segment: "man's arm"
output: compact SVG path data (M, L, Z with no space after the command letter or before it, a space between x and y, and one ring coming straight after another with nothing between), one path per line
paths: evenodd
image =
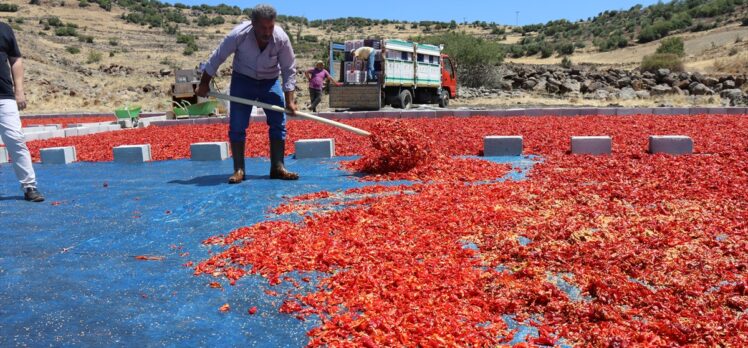
M279 61L281 69L281 73L283 80L283 87L286 103L286 109L288 109L291 116L295 115L297 108L295 100L296 76L296 61L293 49L289 40L281 47L279 54Z
M195 92L197 96L206 97L209 91L210 82L217 72L221 64L232 54L237 50L238 38L241 33L242 27L238 26L228 34L213 52L205 65L198 88Z
M325 70L326 78L330 83L335 85L338 86L342 85L342 84L334 80L332 76L330 75L328 71Z
M23 59L19 57L14 58L10 58L11 71L15 93L15 97L19 110L24 110L27 106L27 102L25 97L23 79L24 81L24 74Z

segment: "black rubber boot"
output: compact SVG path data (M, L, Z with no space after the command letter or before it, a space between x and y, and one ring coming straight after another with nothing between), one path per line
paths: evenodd
M24 198L26 201L39 203L37 202L43 202L45 199L43 195L35 188L33 187L29 187L24 190Z
M300 175L286 170L284 165L285 147L285 140L270 140L270 152L271 162L270 177L271 179L292 180L298 180Z
M231 142L232 157L234 165L234 173L229 179L229 184L238 184L245 180L245 159L244 155L245 151L245 142Z

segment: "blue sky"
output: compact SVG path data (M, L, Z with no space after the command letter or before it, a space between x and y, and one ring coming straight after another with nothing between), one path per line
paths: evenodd
M518 0L510 1L502 0L496 1L452 0L414 0L410 1L396 0L316 0L309 1L270 0L266 2L275 6L281 14L303 16L312 19L326 19L342 17L361 17L381 19L392 19L412 21L429 20L447 21L454 19L460 22L464 19L470 22L478 20L503 24L516 24L516 11L519 11L519 25L540 23L563 18L573 20L591 17L605 10L618 9L628 9L637 4L647 5L656 3L656 0L640 0L636 1L624 0L611 1L589 0ZM258 2L242 0L227 1L211 0L168 0L167 3L179 2L191 5L206 3L212 5L223 3L243 8L252 7Z

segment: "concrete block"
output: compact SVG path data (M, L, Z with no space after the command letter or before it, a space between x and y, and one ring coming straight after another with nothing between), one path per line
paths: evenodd
M675 155L688 154L692 154L694 145L693 141L689 136L671 135L664 136L649 136L649 152L653 154L662 153Z
M119 120L118 122L122 129L123 128L131 128L133 127L133 123L131 119L122 119L124 120Z
M510 109L502 110L502 112L500 112L506 116L525 116L527 113L527 109L521 108L513 108L515 109Z
M701 107L692 107L694 108L690 108L690 115L697 115L708 114L710 110L709 108Z
M454 115L454 111L448 110L437 110L436 112L435 110L436 116L437 117L453 117Z
M79 128L67 128L63 130L64 132L64 136L67 137L78 136L79 134Z
M591 155L612 154L612 138L609 136L573 136L571 139L571 150L572 154L589 154Z
M617 108L617 115L627 116L636 115L648 115L653 113L653 108Z
M617 108L609 107L605 107L601 108L597 108L598 115L609 116L613 116L617 115Z
M6 147L0 147L0 164L4 163L8 163L10 162L10 158Z
M738 107L728 107L730 108L726 108L726 114L731 115L745 115L746 113L746 108Z
M577 108L575 109L576 113L576 116L595 116L599 115L599 110L598 108L584 107L582 108Z
M226 159L229 157L228 142L204 142L202 143L195 143L190 145L191 160L196 161L221 161Z
M142 145L126 145L120 146L113 148L114 161L121 163L138 163L147 162L151 161L151 148L150 144L144 144Z
M58 138L65 137L65 130L61 129L57 129L50 132L51 136L51 138Z
M485 116L488 117L502 117L509 116L509 113L505 110L495 109L493 110L486 110L485 112Z
M484 157L507 156L521 156L523 152L523 136L488 136L484 138Z
M655 107L657 108L653 108L653 114L656 115L689 115L690 113L690 109L688 108L666 107Z
M118 124L112 124L114 125L110 125L106 126L108 132L109 131L116 131L121 130L121 126Z
M295 159L316 158L331 158L335 156L335 146L334 139L307 139L303 140L299 140L295 142Z
M469 110L456 110L452 111L452 116L457 117L470 117L471 115L471 111Z
M418 110L416 111L401 111L400 116L400 118L435 118L436 116L436 111Z
M66 164L71 163L77 161L77 154L75 148L71 146L69 147L58 147L41 149L40 152L42 163L47 164Z

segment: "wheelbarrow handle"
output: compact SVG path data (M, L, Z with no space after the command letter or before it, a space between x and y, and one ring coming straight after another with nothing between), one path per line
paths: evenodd
M371 133L367 131L341 123L308 113L296 111L295 116L318 122L352 132L358 135L369 137ZM275 105L265 103L258 101L246 99L213 92L209 92L208 95L216 98L253 106L280 112L290 113L291 111Z

